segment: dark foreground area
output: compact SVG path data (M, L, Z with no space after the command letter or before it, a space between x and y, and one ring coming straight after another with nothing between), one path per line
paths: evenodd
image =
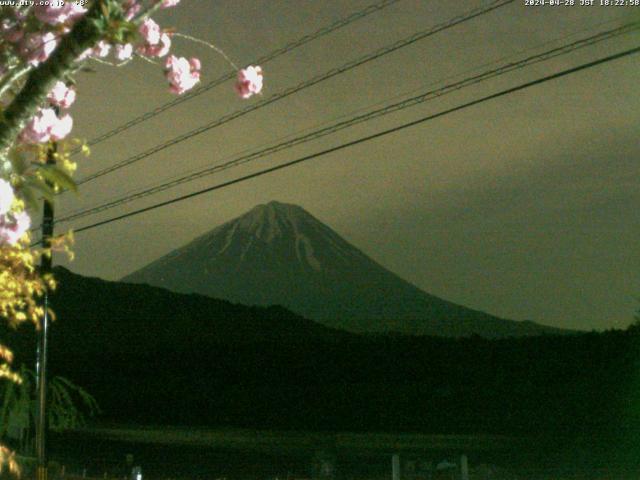
M365 336L333 330L300 317L280 307L249 307L193 295L183 295L152 287L81 278L62 272L60 289L53 299L58 318L52 327L50 365L52 374L65 376L95 395L103 411L99 424L155 425L158 437L171 425L193 428L312 432L328 434L334 432L496 436L527 439L501 454L502 461L521 462L522 468L536 466L598 468L635 468L640 458L640 337L636 330L509 338L489 340L478 336L458 339L393 335ZM33 363L33 331L11 332L7 343L17 351L16 364ZM139 455L149 455L149 468L179 456L177 444L157 448L134 438L125 442L146 445ZM73 456L106 440L98 438L89 442L70 438L55 447ZM123 439L111 438L102 450L121 460L131 446L116 447ZM306 449L295 475L303 475L316 445ZM211 446L186 446L197 460L210 451ZM428 460L436 463L463 450L454 448ZM470 460L477 464L485 462L470 450ZM384 465L394 449L386 449ZM277 458L288 458L289 453L277 452ZM102 457L86 453L81 459Z
M462 462L467 463L469 480L509 479L561 480L566 479L606 479L631 480L640 477L640 463L596 462L591 453L576 447L568 457L556 450L562 441L543 447L534 445L540 439L482 435L471 436L400 434L373 434L294 432L218 429L127 427L112 426L53 436L52 475L59 477L63 464L65 475L92 478L129 478L132 471L140 467L144 478L157 480L222 478L256 480L285 479L393 479L393 456L397 455L398 472L400 480L461 479Z

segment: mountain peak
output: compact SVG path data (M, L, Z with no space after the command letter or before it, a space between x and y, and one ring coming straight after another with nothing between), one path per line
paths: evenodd
M246 213L219 226L188 244L168 254L124 279L133 283L146 283L184 293L197 293L250 305L282 305L301 315L329 326L356 332L384 332L393 331L412 334L431 334L457 336L475 333L488 336L522 335L541 332L545 329L536 325L508 321L446 301L424 292L383 267L344 239L340 235L299 206L275 201L253 207Z
M273 200L266 204L258 205L260 206L264 205L265 207L280 211L290 211L303 212L308 214L303 208L297 205Z
M230 222L235 224L237 229L251 234L261 240L267 242L271 242L276 238L292 233L296 237L300 236L300 230L304 222L318 222L315 218L301 207L293 204L284 203L276 201L272 201L266 204L262 204L258 205L245 214Z
M265 204L259 204L245 214L238 218L238 221L246 217L252 218L263 217L268 220L272 221L276 219L287 220L291 221L302 217L311 218L314 217L301 207L294 204L284 203L275 200Z

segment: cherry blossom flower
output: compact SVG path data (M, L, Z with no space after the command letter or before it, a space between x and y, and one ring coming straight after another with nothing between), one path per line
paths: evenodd
M139 28L139 32L145 41L145 43L139 46L137 50L140 54L147 56L162 57L168 54L171 46L171 40L168 34L161 31L159 25L151 19L146 19Z
M47 97L50 103L61 108L66 109L70 107L74 102L76 98L76 92L74 88L67 86L63 81L58 81Z
M196 57L189 60L183 57L178 58L172 55L167 58L165 65L165 75L170 84L170 91L177 94L181 94L190 89L198 83L200 79L201 62Z
M161 31L159 25L152 19L148 18L140 25L139 30L141 35L147 44L151 45L155 45L159 43L161 38Z
M173 7L179 4L180 2L180 0L161 0L161 8L168 8Z
M146 44L141 46L138 50L142 55L154 57L163 57L169 53L171 46L171 40L168 34L162 32L159 43L155 45Z
M77 61L83 61L89 58L102 58L106 57L109 53L111 49L111 45L105 41L101 40L92 48L86 50L78 56Z
M71 131L73 124L71 116L67 114L60 118L56 114L52 108L44 108L34 116L21 133L21 139L28 143L42 143L51 140L60 140L66 137Z
M21 41L20 52L23 58L30 64L36 66L42 62L46 61L51 54L55 49L58 43L58 38L51 32L41 33L39 32L35 32L28 35Z
M10 245L15 245L20 240L30 227L31 223L31 220L28 214L24 211L14 214L8 214L0 215L0 243L7 243Z
M102 58L106 57L109 53L111 49L111 45L105 41L101 39L92 50L92 52L91 56L97 57L98 58Z
M139 4L137 0L125 0L123 7L125 11L125 19L130 21L140 12L142 8L142 4Z
M36 5L33 7L35 16L42 22L52 25L57 25L76 20L86 13L87 10L81 6L79 2L73 1L66 1L64 2L47 2L53 5Z
M246 99L261 92L263 85L263 76L261 66L248 66L247 68L239 70L235 87L236 91L241 98Z
M65 115L57 119L51 126L50 130L51 140L58 141L64 139L71 131L73 127L73 119L69 114L65 114Z
M21 134L22 140L28 143L41 143L49 141L51 136L50 130L52 125L57 117L53 109L47 108L41 110L28 122Z
M81 53L77 58L76 61L79 62L83 61L92 56L93 52L93 50L94 49L90 48Z
M120 44L115 46L115 56L117 60L122 61L128 60L132 57L133 51L133 44L123 44L125 45Z
M0 215L6 214L10 209L12 205L14 198L14 193L13 189L8 181L0 179Z

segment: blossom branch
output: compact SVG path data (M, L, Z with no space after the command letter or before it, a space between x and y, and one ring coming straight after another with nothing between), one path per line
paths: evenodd
M28 64L25 64L20 67L15 68L10 71L0 82L0 99L15 82L25 75L31 70L32 66Z
M6 156L8 150L28 120L32 118L57 81L63 78L64 74L72 69L76 60L83 52L92 47L99 41L103 33L99 26L99 21L103 16L100 1L95 1L85 17L75 25L70 33L63 38L59 46L45 62L41 64L31 72L23 88L4 112L4 116L0 121L0 157Z

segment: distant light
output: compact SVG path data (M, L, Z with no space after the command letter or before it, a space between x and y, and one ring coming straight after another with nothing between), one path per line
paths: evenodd
M131 480L142 480L142 468L139 466L134 466L131 473Z

